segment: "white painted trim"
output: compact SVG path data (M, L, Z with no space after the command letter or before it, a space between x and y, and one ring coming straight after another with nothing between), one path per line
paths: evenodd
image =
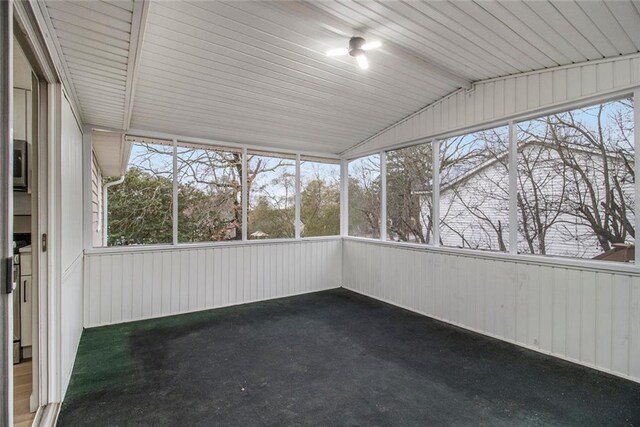
M108 243L108 227L106 226L108 223L108 192L111 187L118 185L124 182L125 177L123 174L118 180L110 182L104 184L102 188L102 215L103 219L102 236L102 242L105 247ZM90 197L86 199L84 205L91 206L89 202L92 198ZM90 245L84 249L92 248L92 245Z
M53 427L56 425L60 410L60 403L50 403L45 406L39 409L34 420L33 426L44 427Z
M174 138L172 142L173 147L172 170L172 178L173 182L172 195L172 241L174 246L178 245L179 241L178 236L178 214L179 210L178 201L178 169L177 162L178 164L177 147L177 139ZM105 222L104 226L107 228L109 224Z
M7 0L0 4L0 161L1 166L0 171L0 260L2 264L0 268L0 346L0 426L13 426L13 294L6 292L5 286L11 285L4 280L13 272L4 270L12 268L4 262L13 258L12 238L13 230L13 176L12 172L13 140L13 25L13 0Z
M509 124L508 169L509 177L509 249L509 253L513 254L517 254L518 233L518 212L517 201L518 181L517 158L517 126L512 120Z
M248 205L249 207L248 198L248 165L247 148L243 146L242 151L242 173L241 182L242 190L241 196L242 218L242 226L241 230L242 234L241 238L242 242L248 241Z
M433 231L433 245L437 247L440 246L440 141L436 139L431 141L432 147L432 203L433 209L432 213Z
M380 201L381 199L380 208L380 241L387 241L387 194L386 153L385 151L381 151L379 155L380 155L380 172L381 188Z
M546 355L567 361L606 373L629 380L636 382L640 382L637 378L626 375L575 359L562 355L531 346L493 334L452 321L441 318L387 299L373 296L349 287L343 285L343 288L367 297L416 313L443 323L496 339Z
M83 126L82 166L83 170L82 173L83 181L82 185L83 189L83 248L87 249L91 247L93 243L92 208L90 201L92 198L91 190L92 176L92 157L93 153L92 146L92 136L90 128Z
M49 265L47 295L47 318L46 323L48 343L48 389L47 393L49 402L60 402L62 398L61 381L60 375L61 371L61 279L62 275L61 256L62 252L61 237L61 225L62 209L60 197L61 193L61 165L62 111L63 89L61 83L49 84L48 100L49 104L48 147L48 200L49 212L48 221L49 239L48 257Z
M340 163L340 235L344 237L348 235L348 186L349 182L348 171L348 162L343 158Z
M51 258L48 251L43 251L41 238L43 234L49 235L49 225L50 199L48 195L49 169L49 132L48 128L50 112L48 108L49 84L44 80L39 83L39 116L37 148L38 152L37 178L38 204L36 239L36 249L33 253L37 255L37 314L38 318L37 335L38 342L36 359L38 363L38 404L43 405L49 402L48 395L48 387L50 363L48 358L49 350L49 343L47 325L49 321L48 302L50 298L48 289Z
M139 0L134 2L129 45L129 49L125 95L125 108L123 120L123 126L125 129L130 126L134 102L135 93L135 89L141 56L150 2L147 0Z
M382 242L378 239L374 239L362 237L346 236L342 240L356 241L362 243L366 243L378 245L387 245L397 247L408 250L414 250L482 259L490 259L537 265L548 265L570 269L585 270L612 273L610 272L640 276L640 268L636 265L632 263L622 263L610 261L598 261L582 259L556 257L547 255L513 254L495 251L485 251L472 249L458 248L403 242L394 242L390 241Z
M301 234L301 175L300 154L296 154L295 177L295 220L294 218L295 238L300 240Z
M109 128L102 126L89 125L94 129L121 133L123 132L131 136L136 136L169 140L176 139L181 142L194 143L194 144L211 145L234 148L246 149L260 151L266 151L285 154L298 154L316 157L322 157L332 159L339 159L342 157L336 153L326 152L320 152L300 150L295 150L270 146L247 144L238 143L230 141L226 141L206 138L191 137L184 135L138 129L131 129L125 130Z
M40 78L47 83L52 83L58 80L54 63L49 53L44 36L45 31L42 30L42 26L38 20L39 11L37 5L34 6L33 2L14 2L14 16L15 20L28 41L38 69L36 73L41 72Z
M635 222L635 262L636 266L640 267L640 249L638 245L639 241L639 237L638 233L640 229L640 179L639 181L640 175L640 88L635 90L633 95L634 117L634 148L635 162L634 166L635 178L635 204L634 208Z
M247 246L256 245L275 244L300 243L312 241L331 241L340 240L342 236L314 236L316 237L291 238L244 240L246 241L235 240L212 242L188 243L182 243L175 246L170 244L160 245L117 246L92 248L84 251L85 255L94 255L143 252L166 251L222 248L232 246Z

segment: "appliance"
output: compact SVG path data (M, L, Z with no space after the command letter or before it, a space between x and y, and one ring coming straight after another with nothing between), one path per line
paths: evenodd
M326 55L331 57L338 56L349 55L356 58L356 60L361 69L368 69L368 61L364 52L379 48L382 45L380 41L367 42L363 37L355 36L350 38L348 48L344 48L334 49L327 51Z
M28 191L28 146L27 141L21 140L14 140L13 159L13 186L14 190L24 191Z
M20 308L21 304L20 295L20 286L16 286L12 294L13 294L13 364L18 364L21 360L21 315ZM19 254L14 254L13 276L13 280L17 285L20 281L20 277ZM14 243L14 250L15 248L15 241Z
M21 345L22 314L22 299L23 287L18 285L21 280L21 262L20 249L31 246L31 233L15 233L13 237L14 258L13 269L13 279L16 286L13 292L13 363L16 364L20 362L22 358Z

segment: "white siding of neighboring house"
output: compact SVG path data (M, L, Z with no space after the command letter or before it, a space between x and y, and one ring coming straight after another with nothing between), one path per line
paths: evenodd
M97 247L102 246L102 236L103 232L102 228L103 216L103 202L102 184L103 178L102 173L98 165L95 153L92 153L92 174L91 176L92 180L91 184L92 198L92 238L93 246Z
M499 163L494 164L471 175L465 180L456 185L455 189L444 187L440 197L440 236L442 245L453 247L465 247L469 248L499 250L497 234L491 227L490 223L470 214L466 206L471 206L489 218L496 227L500 221L503 232L503 240L508 250L509 236L508 188L509 180L508 175L505 167Z
M470 244L463 245L461 236L451 231L441 223L441 241L444 246L498 250L497 234L490 229L487 222L475 217L468 212L465 205L478 206L483 213L495 223L499 220L504 224L504 240L508 249L508 222L509 218L507 190L508 186L508 177L506 169L502 164L496 162L471 174L467 178L456 185L459 198L451 188L443 187L440 196L440 217L446 224L459 232ZM592 258L601 253L596 237L590 227L571 215L564 214L559 217L559 224L549 229L546 238L546 255L552 255L585 258ZM557 153L549 149L549 160L535 169L535 179L540 183L553 166L560 163ZM559 193L562 188L562 176L554 172L551 179L544 188L544 193L548 196ZM585 166L597 158L586 153L580 153L575 155ZM518 242L518 251L522 253L530 253L523 236L519 235ZM633 194L633 183L628 182L624 190L629 194ZM600 201L604 199L604 189L602 185L597 189ZM602 181L594 176L591 181L598 184ZM528 146L525 154L531 151L536 146ZM633 224L633 211L629 213ZM484 196L494 193L494 198ZM519 180L519 192L522 187ZM563 232L562 227L569 229ZM574 236L581 236L577 240Z

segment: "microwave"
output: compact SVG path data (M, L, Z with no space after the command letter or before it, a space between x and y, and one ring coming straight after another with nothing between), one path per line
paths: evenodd
M14 140L13 157L13 186L14 190L24 191L28 191L28 174L29 170L28 165L28 146L27 141L21 140Z

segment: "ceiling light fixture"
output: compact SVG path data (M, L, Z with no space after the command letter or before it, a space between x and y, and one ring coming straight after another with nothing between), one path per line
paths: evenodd
M365 70L368 69L369 65L365 52L381 47L382 43L378 41L368 42L362 37L354 36L349 41L349 47L345 48L333 49L326 52L326 55L330 57L341 56L349 54L350 56L355 57L357 62L361 69Z

